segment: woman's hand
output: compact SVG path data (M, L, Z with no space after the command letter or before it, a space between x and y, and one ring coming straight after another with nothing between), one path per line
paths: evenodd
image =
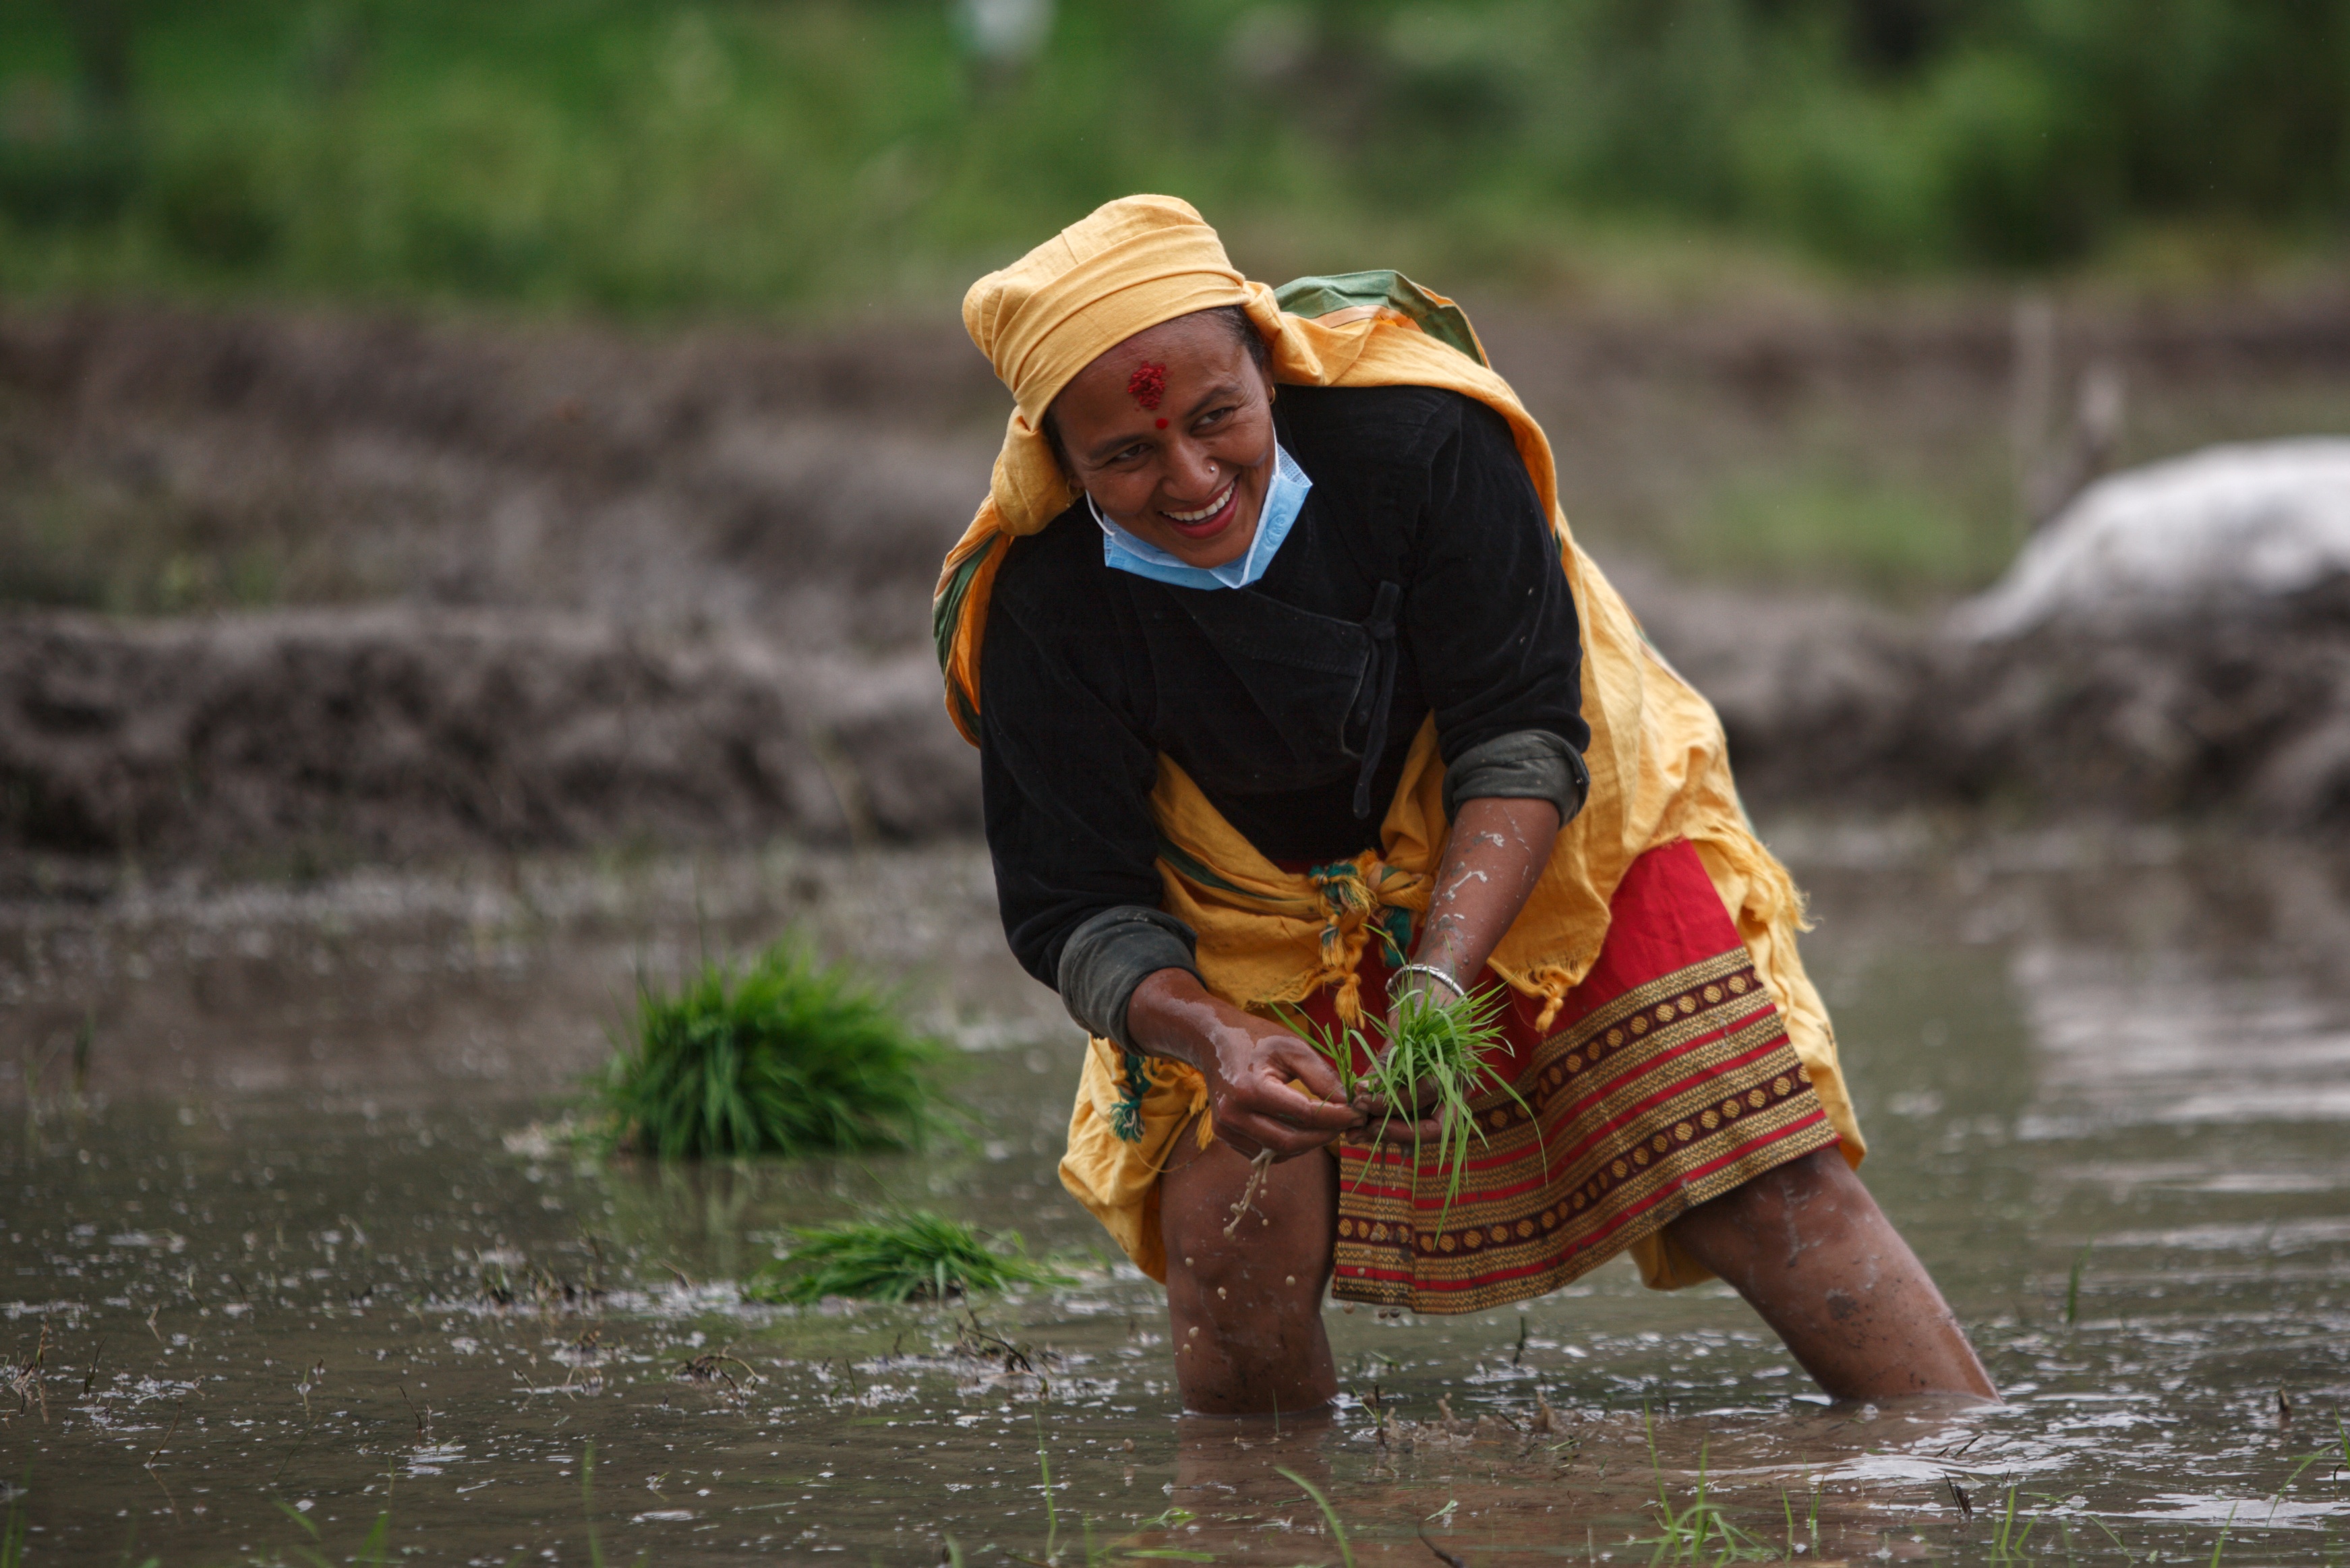
M1309 1044L1278 1023L1250 1014L1211 995L1189 971L1165 969L1149 976L1135 990L1128 1007L1128 1035L1152 1054L1185 1062L1202 1072L1217 1136L1251 1158L1266 1150L1278 1161L1309 1152L1363 1125L1364 1112L1342 1100L1342 1083L1334 1065Z
M1390 1115L1387 1102L1359 1092L1356 1104L1367 1111L1375 1141L1390 1146L1417 1147L1436 1139L1441 1126L1435 1108L1436 1086L1431 1080L1422 1079L1414 1084L1411 1104L1396 1106ZM1458 1001L1453 992L1424 974L1398 974L1390 981L1391 1001L1384 1014L1385 1034L1371 1031L1367 1044L1374 1054L1384 1054L1395 1034L1405 998L1424 990L1434 1003Z
M1418 1106L1392 1107L1365 1094L1342 1102L1343 1085L1336 1067L1308 1043L1277 1023L1255 1016L1211 996L1186 970L1163 970L1149 976L1133 992L1128 1009L1128 1034L1147 1052L1190 1064L1203 1074L1218 1135L1252 1158L1263 1150L1282 1160L1321 1147L1345 1133L1368 1127L1388 1144L1435 1138L1439 1124ZM1534 888L1559 828L1558 809L1544 800L1475 798L1462 803L1440 873L1417 960L1459 978L1478 973ZM1404 986L1424 986L1451 1001L1450 988L1426 975L1408 975Z
M1530 896L1548 859L1560 827L1559 810L1546 800L1479 796L1461 803L1437 878L1436 888L1412 966L1397 971L1386 1020L1391 1039L1404 1004L1459 1005L1467 1002L1468 989ZM1415 1102L1382 1128L1383 1142L1425 1141L1437 1136L1438 1121L1429 1114L1435 1086L1424 1081L1415 1086Z

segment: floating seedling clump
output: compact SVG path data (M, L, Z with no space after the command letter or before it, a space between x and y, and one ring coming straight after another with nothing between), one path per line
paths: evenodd
M902 1150L919 1145L939 1122L931 1083L945 1056L941 1047L913 1033L883 999L838 966L819 965L792 944L778 944L738 969L707 961L672 994L640 981L636 1011L613 1061L590 1086L604 1137L612 1146L670 1158L748 1155L792 1156Z
M743 1285L746 1300L807 1304L832 1296L894 1303L932 1301L995 1292L1021 1283L1067 1284L1074 1281L1020 1253L1020 1237L1012 1233L997 1239L1012 1251L999 1251L973 1226L918 1211L883 1220L845 1222L820 1228L793 1230L791 1252Z

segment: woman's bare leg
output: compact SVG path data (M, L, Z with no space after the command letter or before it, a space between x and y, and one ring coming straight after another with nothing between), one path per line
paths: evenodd
M1247 1186L1252 1163L1221 1138L1200 1151L1188 1127L1177 1139L1178 1152L1160 1179L1161 1231L1167 1253L1169 1303L1179 1387L1185 1410L1217 1415L1301 1414L1326 1405L1337 1393L1334 1362L1321 1320L1321 1295L1332 1264L1336 1186L1336 1162L1318 1149L1267 1168L1263 1185L1230 1240L1224 1235L1232 1207Z
M1830 1148L1793 1160L1682 1216L1667 1228L1671 1240L1732 1286L1756 1309L1826 1393L1844 1400L1941 1392L1997 1399L1988 1375L1929 1276L1836 1149Z

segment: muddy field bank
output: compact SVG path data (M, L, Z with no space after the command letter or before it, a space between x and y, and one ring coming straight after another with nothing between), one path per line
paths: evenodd
M226 855L323 861L628 843L751 843L784 834L821 842L911 840L978 829L977 761L945 721L928 655L832 659L739 636L663 641L579 617L389 607L136 624L48 615L0 623L0 823L9 854L176 859ZM2190 636L2163 626L2103 638L2049 633L1991 648L1952 644L1917 626L1832 600L1762 600L1711 590L1658 600L1648 618L1658 643L1721 709L1751 804L1764 812L1989 806L2019 815L2225 815L2285 830L2350 821L2350 595L2213 612Z
M931 574L983 484L1002 397L958 332L939 324L812 338L712 331L655 339L582 328L99 309L0 317L0 856L26 857L412 857L484 846L925 837L976 828L976 767L941 712L926 637ZM1639 609L1659 646L1721 708L1747 791L1762 809L1987 804L2030 813L2225 813L2289 826L2350 815L2350 594L2199 607L2194 614L1981 644L1944 634L1938 595L1803 591L1728 556L1708 576L1679 548L1750 476L1840 465L1951 495L2016 484L2018 410L2055 395L2048 450L2064 445L2063 393L2085 367L2126 375L2135 411L2122 456L2324 426L2350 406L2350 302L2310 299L2216 310L2024 316L2000 306L1637 320L1480 315L1494 353L1554 432L1578 527Z

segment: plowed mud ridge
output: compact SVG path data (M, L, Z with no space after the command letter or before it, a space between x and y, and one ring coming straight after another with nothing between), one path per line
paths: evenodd
M111 307L0 315L0 857L182 858L296 852L336 859L613 843L916 839L977 829L977 767L940 710L927 600L939 560L983 492L1004 402L951 321L803 338L748 330L641 337L594 328ZM2233 812L2285 824L2350 816L2350 597L2335 591L1981 647L1943 637L1933 614L1892 615L1842 598L1685 585L1642 566L1636 540L1690 469L1782 441L1796 410L1897 410L1904 439L1930 449L1940 422L1998 423L2017 354L2010 316L1990 307L1805 317L1482 321L1498 359L1555 432L1578 518L1664 651L1721 706L1748 792L1764 805L2006 802L2035 812ZM2350 300L2096 316L2068 323L2063 353L2125 363L2138 388L2255 386L2282 377L2350 385Z

